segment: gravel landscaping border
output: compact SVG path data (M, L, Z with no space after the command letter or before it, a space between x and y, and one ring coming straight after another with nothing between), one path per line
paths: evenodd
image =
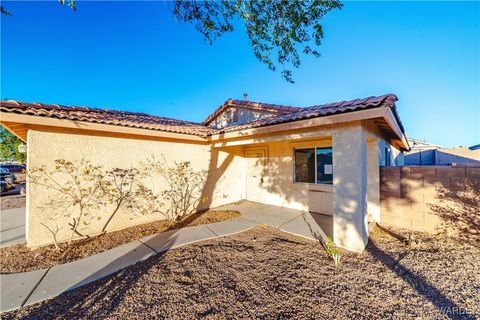
M26 244L21 244L0 248L0 273L5 274L23 272L37 270L73 261L102 252L134 240L137 240L147 236L166 231L186 227L213 223L223 221L237 217L241 214L237 211L231 210L207 210L209 211L195 213L184 217L179 221L174 222L165 220L158 221L131 227L118 231L107 233L91 238L78 240L72 243L70 247L61 253L52 245L39 248L32 250L27 248Z
M285 233L273 228L260 226L236 235L192 244L157 255L84 287L68 292L50 300L14 311L2 314L2 319L169 319L237 319L474 319L480 315L480 273L480 248L475 244L454 239L390 229L379 229L374 232L366 249L362 254L343 252L341 265L337 268L318 243Z

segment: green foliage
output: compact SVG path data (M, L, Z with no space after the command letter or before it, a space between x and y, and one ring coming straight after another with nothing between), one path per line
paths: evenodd
M312 0L308 1L288 0L283 0L266 1L262 0L208 1L179 0L175 1L174 15L182 21L192 23L196 28L210 44L224 33L234 31L234 22L240 20L245 28L256 58L267 65L269 69L275 71L278 65L282 66L282 76L293 84L292 73L287 67L291 66L298 68L301 64L299 50L305 54L319 57L320 53L315 49L321 45L321 40L324 35L321 23L321 18L332 9L339 9L343 5L338 1L322 1Z
M76 1L74 0L70 0L68 1L68 5L72 10L76 11ZM65 0L59 0L60 4L63 5L65 4Z
M0 6L0 13L3 14L10 16L12 15L10 11L6 10L3 6Z
M24 143L20 139L11 133L2 126L0 126L0 161L13 161L26 162L26 153L20 153L18 150L18 146Z
M325 248L328 255L328 256L332 258L336 266L337 266L340 264L341 254L339 250L335 247L333 240L329 237L326 243L325 244Z

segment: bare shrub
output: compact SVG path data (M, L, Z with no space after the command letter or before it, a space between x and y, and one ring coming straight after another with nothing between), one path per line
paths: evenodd
M61 215L72 220L70 227L71 232L67 244L68 247L73 240L75 234L82 236L80 232L80 225L88 225L88 220L97 210L101 204L98 200L99 196L98 179L101 167L92 165L89 161L81 160L78 164L62 159L55 160L55 165L53 170L48 170L44 167L34 169L29 172L30 183L37 184L56 191L55 196L48 198L44 204L43 209L52 209L53 214L49 217L52 219L56 216ZM54 242L56 242L56 234L59 228L55 225L56 231L52 231L52 228L44 224L42 225L54 235Z
M199 205L207 199L201 195L207 178L206 170L194 170L189 162L175 162L173 166L169 166L166 160L158 161L152 156L147 162L139 164L139 168L115 168L106 170L101 166L92 165L88 160L82 160L76 163L62 159L55 160L54 170L48 170L44 167L34 169L29 172L30 183L36 184L55 191L39 208L49 213L47 218L50 222L44 221L40 223L52 236L52 240L56 247L61 251L56 234L66 226L58 226L58 218L63 216L69 220L68 225L71 232L66 247L70 246L75 236L84 238L89 236L83 234L82 227L87 226L94 220L106 220L97 234L105 233L108 227L121 208L127 208L131 214L143 214L159 213L169 220L174 221L197 210ZM157 173L164 181L167 187L155 193L153 186L149 187L144 183L152 173Z
M207 178L207 170L196 170L192 168L191 163L187 161L177 162L170 166L164 157L161 162L152 157L147 162L147 166L160 175L166 183L167 187L159 193L166 210L160 212L168 219L172 221L177 220L183 216L197 211L199 205L207 201L207 197L202 197L202 191L205 185Z
M108 226L121 207L124 207L132 211L139 211L146 214L149 211L156 211L148 204L155 200L155 197L150 189L144 185L143 180L146 176L147 172L145 168L136 169L136 168L123 169L119 168L115 168L107 171L103 174L98 176L98 184L100 192L99 197L99 201L104 201L109 204L113 204L114 208L112 212L108 214L107 219L101 230L101 234L105 232Z

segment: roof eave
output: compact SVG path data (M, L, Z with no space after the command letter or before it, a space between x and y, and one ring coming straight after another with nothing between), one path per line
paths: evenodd
M223 140L249 138L260 135L281 133L282 131L304 129L307 127L316 127L335 124L379 118L383 118L388 124L393 134L397 137L395 145L401 150L406 151L410 148L405 134L399 124L390 107L386 106L382 107L329 115L325 116L319 116L310 118L252 128L222 133L214 133L207 138L211 142L218 142Z
M55 118L51 117L28 115L4 111L0 111L0 123L6 127L10 131L16 135L15 130L9 129L10 125L8 124L24 124L28 129L32 129L36 127L51 128L63 128L81 131L96 131L107 135L110 133L125 134L148 137L171 139L202 143L202 142L207 143L207 136L198 135L161 130L148 129L135 127L116 125L66 119ZM25 142L25 137L20 138Z

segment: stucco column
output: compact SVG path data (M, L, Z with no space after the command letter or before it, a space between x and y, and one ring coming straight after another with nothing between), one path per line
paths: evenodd
M344 127L337 129L333 132L333 157L334 177L333 185L334 233L334 241L336 245L352 251L362 252L368 242L366 210L367 206L367 157L366 134L365 129L360 125L349 127Z
M367 212L368 222L373 222L380 223L380 193L379 160L379 140L375 137L368 137L367 140Z

